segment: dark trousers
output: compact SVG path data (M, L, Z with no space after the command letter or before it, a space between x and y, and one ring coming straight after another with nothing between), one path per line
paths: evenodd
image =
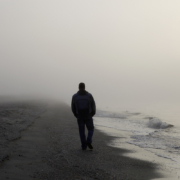
M93 119L91 118L78 118L77 120L79 128L79 132L82 148L82 149L86 149L87 147L87 143L91 143L90 144L92 143L92 138L94 130L94 128ZM88 135L86 140L85 129L85 124L88 130Z

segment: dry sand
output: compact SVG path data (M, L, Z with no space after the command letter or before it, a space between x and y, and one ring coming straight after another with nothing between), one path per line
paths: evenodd
M124 156L122 155L129 152L128 150L108 146L107 144L116 137L108 136L96 129L94 134L93 141L94 151L82 151L80 147L80 141L78 132L78 128L76 120L72 114L69 106L63 103L52 102L46 107L46 111L41 112L40 116L36 117L35 121L25 130L21 132L21 136L19 139L9 142L8 147L8 156L1 161L0 172L0 180L12 179L13 180L28 180L32 179L55 180L91 180L98 179L105 180L116 179L129 180L133 179L142 180L147 180L161 177L161 175L156 171L157 165L152 163Z

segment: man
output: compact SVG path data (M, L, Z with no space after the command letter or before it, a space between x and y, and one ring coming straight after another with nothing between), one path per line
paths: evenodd
M80 83L79 86L79 91L75 94L73 95L72 100L71 106L73 114L77 119L78 124L79 128L79 132L81 143L82 150L86 150L87 147L91 149L91 150L93 149L92 142L92 138L94 130L94 126L92 117L95 115L96 111L96 107L95 102L92 95L85 90L85 85L84 83ZM86 140L85 129L85 124L88 130L88 135Z

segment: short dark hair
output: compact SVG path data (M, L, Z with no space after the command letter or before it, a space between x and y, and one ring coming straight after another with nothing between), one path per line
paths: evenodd
M81 82L80 84L79 82L79 89L85 89L85 84Z

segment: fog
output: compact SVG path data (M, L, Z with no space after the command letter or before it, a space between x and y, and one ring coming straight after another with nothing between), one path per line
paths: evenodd
M138 0L134 1L130 0L95 0L88 1L84 0L70 0L66 1L56 0L18 0L14 1L10 0L0 0L0 90L0 96L17 95L21 96L32 95L46 96L64 100L70 102L72 96L78 89L78 84L83 81L86 85L86 89L94 96L96 103L109 106L120 103L128 104L155 103L179 102L180 94L180 86L179 82L180 72L180 38L179 34L180 30L180 1L176 0L171 1L167 0Z

